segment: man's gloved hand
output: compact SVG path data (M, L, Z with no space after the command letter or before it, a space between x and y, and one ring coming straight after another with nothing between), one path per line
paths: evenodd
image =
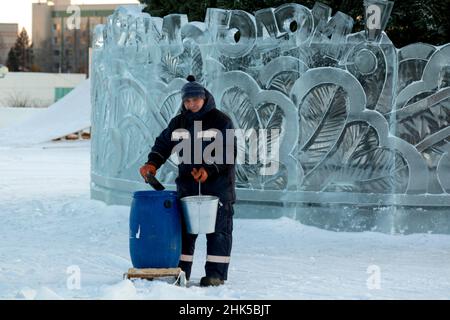
M192 175L197 182L199 182L203 183L207 180L208 176L208 174L205 168L202 167L199 169L194 168L191 172Z
M146 164L140 168L140 173L142 177L143 177L146 182L148 182L147 179L147 175L150 174L154 176L156 175L156 171L157 171L156 167L152 164Z

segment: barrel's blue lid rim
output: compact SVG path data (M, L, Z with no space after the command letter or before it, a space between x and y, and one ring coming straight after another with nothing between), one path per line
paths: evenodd
M144 190L142 191L137 191L133 193L133 197L151 197L170 196L175 196L177 195L177 191L165 190L158 191L154 190Z

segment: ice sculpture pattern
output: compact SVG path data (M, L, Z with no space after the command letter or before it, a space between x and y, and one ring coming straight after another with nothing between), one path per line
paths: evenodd
M317 2L312 9L291 3L258 11L252 14L239 10L208 9L204 22L189 22L185 14L172 14L159 19L142 12L143 5L121 6L108 19L107 24L97 26L93 36L92 91L92 197L111 203L129 204L132 191L145 188L138 172L155 138L179 110L181 103L180 91L187 75L192 74L212 92L219 107L231 116L238 129L280 129L279 172L274 176L264 176L259 173L264 161L254 164L241 163L237 169L238 200L243 203L251 203L256 207L270 204L281 207L294 214L304 205L336 205L430 207L450 208L450 45L438 47L420 43L396 49L384 31L394 2L381 0L365 0L366 31L352 34L353 19L341 11L332 16L330 7ZM173 187L176 171L175 159L171 158L159 171L158 176L166 186ZM241 151L248 153L248 147L240 143Z

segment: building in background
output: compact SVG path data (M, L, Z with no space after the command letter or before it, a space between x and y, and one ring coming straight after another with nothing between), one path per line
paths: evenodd
M55 0L51 1L44 1L32 4L32 37L33 43L34 63L37 67L39 71L46 72L79 73L87 74L89 66L89 49L91 41L91 34L97 24L104 24L108 16L111 15L119 4L71 5L71 0ZM79 19L79 26L75 19L78 15Z
M25 107L44 108L50 106L80 84L86 79L86 74L63 74L36 72L8 72L6 76L0 80L0 108L5 107Z
M18 34L18 24L16 23L0 23L0 64L6 65L7 60L9 51L14 45L16 41Z

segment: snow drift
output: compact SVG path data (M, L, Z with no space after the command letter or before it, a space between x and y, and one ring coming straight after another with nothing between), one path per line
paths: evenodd
M49 141L86 128L90 127L91 123L90 119L91 115L90 86L90 80L86 79L66 96L49 107L44 111L36 114L16 124L0 129L0 146L18 146L31 145Z

